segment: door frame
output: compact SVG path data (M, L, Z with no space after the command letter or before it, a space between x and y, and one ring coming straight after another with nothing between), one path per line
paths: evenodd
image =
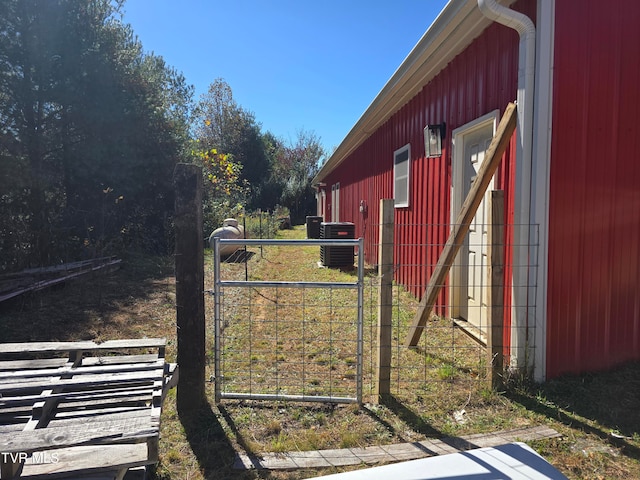
M497 109L457 128L452 131L452 176L450 202L451 208L451 229L466 198L464 176L465 158L464 143L465 137L474 133L481 129L491 125L493 131L492 136L494 136L500 119L500 111ZM463 274L462 269L464 265L462 255L458 254L454 260L450 272L449 298L450 300L449 315L452 319L459 318L462 300L466 298L466 286L462 280Z

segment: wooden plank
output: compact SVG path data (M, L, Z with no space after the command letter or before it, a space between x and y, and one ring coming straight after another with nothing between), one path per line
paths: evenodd
M155 463L159 460L159 437L152 437L147 442L148 453L149 459Z
M71 427L50 427L24 432L14 432L0 436L0 443L4 452L28 452L41 451L87 444L118 443L144 441L159 434L159 422L147 416L136 418L93 423L84 425L83 428Z
M20 370L36 368L54 368L64 366L68 360L67 358L47 358L49 359L18 360L0 361L0 372Z
M152 399L152 395L142 395L138 396L130 396L122 398L90 399L92 400L81 402L66 402L58 404L56 417L67 412L76 412L80 415L89 415L99 411L112 411L117 408L121 408L127 411L134 409L149 408L148 406Z
M172 388L176 387L179 381L179 369L178 364L172 363L168 364L169 368L165 375L165 382L164 391L163 395L166 395L167 391Z
M23 430L28 430L34 428L40 428L47 424L50 415L57 405L57 400L55 399L49 398L53 391L54 390L47 390L42 393L42 397L47 399L34 403L32 410L32 420L29 421Z
M83 366L102 365L130 364L141 363L149 363L154 362L159 358L157 353L150 353L152 354L129 355L121 354L123 355L115 355L92 357L84 357L82 364Z
M487 343L487 339L485 333L481 329L467 321L462 319L453 319L452 321L454 325L458 328L464 333L472 340L482 347L486 347Z
M89 268L85 270L74 271L63 276L59 276L43 280L38 280L28 285L20 287L16 289L8 289L0 293L0 302L10 299L28 292L43 290L44 289L87 274L91 272L107 268L115 270L113 267L117 267L121 261L119 260L114 260L114 261Z
M79 425L85 425L88 419L94 419L98 420L105 415L115 415L122 416L130 414L136 417L148 417L159 421L159 416L154 418L152 409L147 405L142 406L138 405L131 406L125 405L109 406L102 408L99 405L92 409L90 408L85 411L79 410L68 410L56 412L55 418L50 421L49 426L59 426L61 422L69 423L74 422Z
M15 383L7 381L0 385L0 394L22 392L37 391L52 386L70 388L80 388L103 387L109 385L132 384L144 384L151 383L159 379L163 379L163 369L157 369L149 371L139 371L120 374L90 375L86 375L79 378L64 379L58 380L54 377L46 377L34 379L33 381L19 381Z
M119 349L142 348L163 348L166 344L166 338L144 338L140 339L111 340L98 344L98 349Z
M161 409L164 397L164 392L163 387L164 382L156 382L155 389L152 402L152 409L151 414L159 420L161 413ZM147 442L148 448L148 454L150 459L157 461L159 458L159 435L151 439Z
M37 457L42 461L38 462L30 460L25 465L21 476L32 479L41 478L53 479L64 477L68 479L72 477L83 478L102 470L118 470L122 468L131 468L150 464L155 462L148 456L148 447L143 443L119 445L83 446L52 450ZM55 462L46 460L55 458Z
M126 418L148 417L154 419L159 420L161 411L148 405L153 403L153 397L147 396L145 404L129 405L125 403L102 405L98 403L88 405L83 409L71 409L64 407L59 407L56 411L55 416L49 420L48 426L55 427L75 425L83 425L110 420L119 420ZM20 423L8 423L0 426L0 434L18 431L22 431L27 423L31 418L28 414L24 414Z
M355 448L333 449L310 451L295 451L275 453L264 453L259 456L237 453L232 467L237 470L262 469L275 470L309 468L323 468L335 466L357 465L396 462L447 454L480 447L488 447L502 445L516 441L529 441L560 437L559 433L547 427L531 427L520 429L459 437L446 437L439 439L428 439L417 442ZM472 478L505 478L487 474ZM447 476L447 478L463 478L460 476ZM370 476L370 478L388 478L386 477ZM421 478L417 475L406 478Z
M23 431L27 431L46 426L49 420L50 415L57 405L58 400L50 396L57 390L53 388L43 390L40 394L41 399L33 404L31 419L26 424L23 429ZM76 358L75 360L71 361L66 364L66 369L73 367L80 358ZM58 382L63 378L69 378L69 375L58 375Z
M18 460L14 461L10 460L4 460L4 454L2 459L0 459L0 478L5 479L5 478L10 479L16 478L20 476L23 468L23 462Z
M122 260L115 260L113 261L91 267L87 269L71 272L63 276L47 280L38 281L31 285L26 291L39 291L57 284L62 283L93 272L104 269L108 269L107 274L117 270Z
M443 286L452 264L469 229L470 224L481 202L491 180L509 143L517 124L516 108L515 104L509 103L488 149L485 154L485 158L457 217L451 233L439 258L426 290L420 303L405 343L408 347L415 347L419 340L427 320L435 304L440 291Z
M13 392L18 392L22 390L36 391L50 388L55 385L63 385L68 387L83 386L85 387L104 382L104 386L118 383L118 381L139 380L147 380L151 381L163 377L164 371L162 367L157 367L153 369L141 370L137 369L132 371L118 372L96 373L80 375L76 378L65 378L58 381L58 376L54 375L50 375L39 377L31 377L23 378L19 376L4 378L0 386L0 393L8 392L9 396Z
M44 377L71 375L75 377L80 375L97 374L120 373L152 370L164 367L165 363L163 359L158 359L154 362L148 363L109 365L84 366L74 367L70 365L63 366L55 369L36 369L22 370L18 372L0 372L0 381L23 379L34 379Z
M31 416L31 408L33 401L29 405L6 407L3 406L0 411L0 429L4 424L15 423L22 423Z
M154 385L154 392L152 397L151 408L151 415L155 417L159 418L161 414L161 409L164 397L163 394L163 387L164 381L157 381Z
M487 260L488 268L488 278L489 298L488 305L489 331L487 335L487 350L489 370L489 382L492 389L500 389L503 384L503 370L504 366L503 347L504 317L504 208L504 191L492 191L489 205L490 219L488 227L488 256Z
M64 412L55 416L49 423L49 428L67 428L74 427L78 425L85 425L90 426L105 423L117 423L126 420L141 418L147 418L152 419L151 409L148 405L147 407L139 407L134 409L126 408L121 409L119 408L105 409L102 411L93 411L83 412L79 410L77 411Z
M81 366L110 365L144 363L148 363L155 362L159 357L157 353L152 354L128 355L114 355L91 357L83 357ZM0 372L30 369L51 368L61 367L67 363L68 358L58 357L53 358L37 359L4 360L0 360Z
M104 390L100 389L84 391L53 393L50 398L57 398L61 403L80 402L103 399L117 401L128 401L128 397L141 395L150 398L153 391L150 385L145 386L138 386ZM17 406L31 405L40 398L40 395L23 395L25 396L7 397L0 397L0 405L2 408L2 414L8 407Z
M76 350L90 350L97 345L91 341L81 341L79 342L39 342L17 343L4 343L0 344L0 354L29 354L36 353L59 352L66 352Z
M13 279L18 279L27 276L40 276L54 273L63 273L76 270L113 262L113 261L122 262L115 257L111 256L112 257L101 257L94 259L84 260L46 267L39 267L27 269L18 272L14 272L0 275L0 280Z
M4 343L0 344L0 354L23 354L74 351L95 351L138 348L160 348L166 345L166 338L146 338L144 339L131 339L106 341L98 344L92 341L64 342L39 342L17 343Z

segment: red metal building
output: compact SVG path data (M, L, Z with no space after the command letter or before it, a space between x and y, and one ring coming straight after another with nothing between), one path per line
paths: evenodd
M451 0L313 180L318 186L318 213L328 221L347 221L356 223L356 235L365 237L367 262L376 263L380 198L395 198L397 280L418 296L422 295L471 182L508 102L518 101L518 127L494 177L492 188L505 191L506 238L505 319L504 341L512 366L532 368L537 380L605 368L640 357L640 196L639 127L634 118L640 104L640 3L634 0L614 0L605 5L595 0L521 0L517 1ZM472 294L461 290L476 275L483 275L482 251L471 246L482 242L483 231L479 228L465 246L439 299L441 312L473 322ZM425 126L445 125L441 153L430 158L425 151Z

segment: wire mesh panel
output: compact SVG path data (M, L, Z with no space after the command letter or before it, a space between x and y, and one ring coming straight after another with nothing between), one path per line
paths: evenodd
M251 245L268 245L292 247L292 263L273 273L273 277L286 277L295 271L295 247L318 245L361 246L363 242L356 240L216 240L214 244L215 376L216 401L223 399L286 400L344 403L362 403L363 315L363 260L359 259L356 281L342 282L283 280L279 278L234 280L223 279L219 253L220 243L239 243Z
M445 243L417 241L411 239L420 237L415 232L427 233L439 229L448 231L449 226L433 225L400 225L395 225L394 280L393 286L392 315L391 393L396 400L406 405L417 404L435 411L450 409L457 412L481 402L489 387L487 380L491 364L487 349L487 336L492 324L489 316L490 292L485 258L474 258L474 252L482 252L486 245L464 243L443 284L438 299L421 331L417 346L407 347L406 342L418 311L418 300L424 295ZM504 375L527 375L535 349L536 290L538 229L536 225L507 225L507 234L501 244L506 253L500 282L503 294L500 304L492 306L503 311L502 336L502 354L504 358ZM519 262L513 252L526 247L528 254L524 263ZM474 260L476 270L482 269L481 274L471 274ZM520 245L514 238L524 239Z
M377 402L381 396L379 355L383 348L389 348L390 395L405 406L413 405L419 411L467 410L482 403L491 388L489 375L496 373L487 345L487 334L491 325L488 307L490 286L484 272L480 275L469 275L470 258L474 251L482 251L483 245L464 245L443 283L438 299L421 331L416 347L406 347L406 341L446 239L446 234L431 238L436 231L449 232L450 225L395 224L390 338L385 346L379 337L380 281L375 265L365 269L363 247L358 246L358 270L320 268L320 241L344 242L340 240L290 240L291 254L274 253L279 244L264 245L265 257L249 267L250 274L239 264L233 281L216 276L216 379L217 399L307 400L325 402ZM502 246L505 252L502 279L502 355L505 375L525 375L536 347L535 322L536 315L537 225L508 225ZM521 265L513 253L526 247L528 254ZM217 265L216 272L226 271L230 265ZM301 280L299 275L310 275L315 281ZM295 250L315 246L313 253ZM480 301L473 303L468 299L474 295ZM247 240L257 247L259 240ZM514 235L519 228L526 233ZM475 268L485 268L480 261ZM520 245L516 238L526 241Z

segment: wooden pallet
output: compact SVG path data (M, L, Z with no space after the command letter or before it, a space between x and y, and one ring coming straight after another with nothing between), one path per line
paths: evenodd
M0 478L83 478L88 475L99 474L101 478L121 478L129 468L157 463L161 406L167 390L177 384L177 367L164 361L166 339L110 340L100 344L88 341L78 342L0 343Z

